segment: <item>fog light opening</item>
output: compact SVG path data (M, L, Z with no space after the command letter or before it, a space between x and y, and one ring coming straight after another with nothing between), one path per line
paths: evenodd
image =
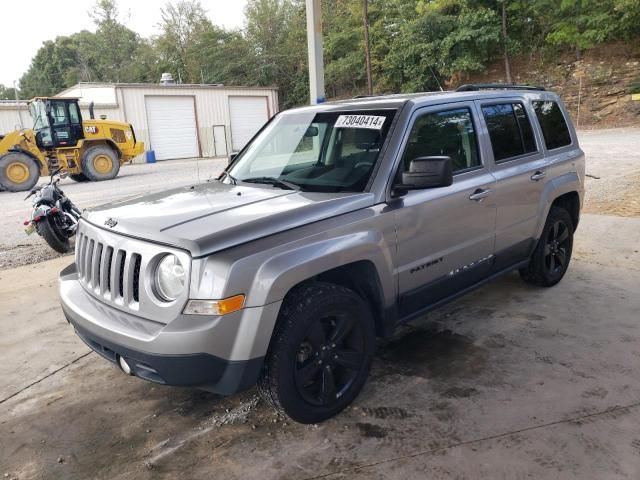
M127 362L122 356L118 356L118 363L121 369L125 374L129 375L133 375L132 370L130 366Z

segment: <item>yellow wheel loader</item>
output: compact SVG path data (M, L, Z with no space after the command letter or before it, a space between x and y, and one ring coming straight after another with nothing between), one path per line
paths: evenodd
M93 118L93 107L89 106L91 119L83 121L77 98L38 97L29 102L29 111L33 121L33 129L15 131L0 137L0 190L17 191L30 190L37 182L40 175L47 175L52 171L60 167L68 171L72 179L79 181L99 181L113 179L118 173L121 165L144 152L144 144L136 140L133 126L125 123Z

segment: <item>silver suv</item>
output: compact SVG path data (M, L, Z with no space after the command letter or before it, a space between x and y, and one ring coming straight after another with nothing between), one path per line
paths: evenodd
M451 92L370 97L289 110L274 117L233 160L224 173L215 181L121 201L85 212L78 228L75 262L60 274L60 294L64 313L80 337L94 350L129 374L160 384L194 386L222 394L231 394L257 384L267 401L300 423L318 422L337 414L356 398L367 378L377 338L391 334L395 327L516 268L525 281L548 288L561 280L568 267L584 192L584 158L568 114L558 96L541 88L510 85L468 85Z

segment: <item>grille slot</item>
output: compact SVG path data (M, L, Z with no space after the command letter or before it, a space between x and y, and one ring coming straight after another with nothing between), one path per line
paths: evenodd
M105 280L101 283L106 286L105 292L109 294L111 293L111 272L113 256L114 248L109 246L106 250L104 262L105 264L104 273Z
M133 255L134 260L133 275L133 299L135 302L139 302L140 279L141 257L138 253Z

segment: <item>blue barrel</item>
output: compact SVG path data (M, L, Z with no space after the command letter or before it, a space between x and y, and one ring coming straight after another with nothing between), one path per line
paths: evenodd
M154 150L147 150L146 153L146 162L149 163L156 163L156 159L155 152Z

